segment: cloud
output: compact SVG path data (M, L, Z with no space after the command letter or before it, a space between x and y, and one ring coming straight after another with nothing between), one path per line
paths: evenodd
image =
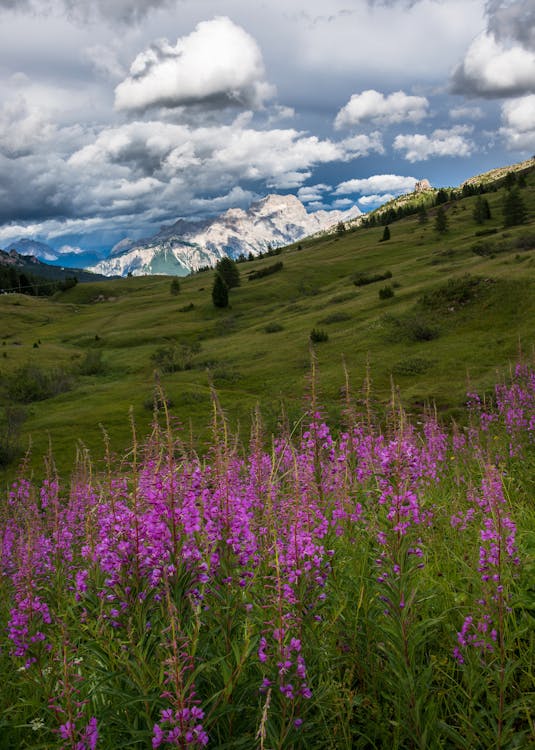
M369 121L386 125L404 121L419 122L427 116L428 100L424 97L407 95L402 91L395 92L387 96L375 90L371 89L358 94L353 94L348 102L337 114L334 123L336 130Z
M300 187L297 193L298 198L304 203L317 202L321 202L323 198L323 193L331 190L330 186L321 183L315 185Z
M79 255L84 253L84 250L78 246L74 246L67 244L60 246L55 257L58 255L69 254Z
M535 45L535 6L532 0L487 0L486 9L488 16L488 29L498 40L515 40L525 47L533 49Z
M341 144L351 158L366 156L372 152L384 154L385 152L382 142L381 132L375 131L368 135L364 134L355 135L349 138L344 139Z
M483 110L479 107L475 106L459 106L451 109L449 113L451 119L476 120L482 119L484 116Z
M535 3L531 0L486 0L485 7L487 18L486 30L471 43L460 65L455 68L451 79L453 93L491 98L514 97L535 92Z
M337 187L335 191L335 195L353 194L358 193L362 194L369 193L383 193L390 192L398 195L403 193L412 192L418 179L410 176L402 176L390 174L382 174L363 179L354 179L342 182Z
M201 104L216 108L240 105L255 109L263 106L264 102L275 95L275 88L266 81L261 52L255 40L242 28L226 17L219 17L199 23L189 35L178 39L174 47L166 40L161 40L137 56L131 66L129 76L115 88L115 105L118 110L143 110L153 107L173 108L195 104Z
M474 149L474 144L464 136L473 129L468 126L458 126L450 130L437 129L429 136L423 134L399 135L395 138L393 146L395 150L405 150L404 158L411 162L424 161L432 157L443 157L448 156L465 157L470 156Z
M504 124L499 133L504 137L508 150L533 151L535 148L535 95L530 95L525 97L509 101L502 105L502 120Z
M336 200L332 204L332 208L337 209L345 210L349 208L355 204L352 200L345 198L341 198Z
M498 40L492 32L479 35L470 46L463 61L455 70L452 77L452 93L491 98L517 96L535 91L535 53L517 43L507 43Z
M100 17L130 24L139 22L153 10L170 6L173 0L93 0L89 3L78 0L0 0L0 9L14 10L20 12L30 12L46 14L58 14L65 13L75 20L84 22L93 21L100 16Z
M0 169L5 180L5 193L0 191L0 218L13 221L61 218L98 217L111 223L127 216L136 227L173 218L178 210L184 216L213 204L218 195L227 195L237 186L242 190L262 193L266 188L288 189L299 188L311 177L313 169L320 165L356 159L355 146L320 138L294 129L255 130L246 117L238 117L232 124L197 127L156 121L137 121L103 129L93 138L87 133L84 142L69 155L59 153L52 143L44 144L33 160L0 160Z
M0 109L0 153L10 158L19 158L30 155L42 144L52 138L56 131L56 127L39 108L31 105L23 95L17 95L5 100Z
M393 200L395 196L389 192L385 194L379 195L377 194L364 196L358 199L358 203L367 208L372 207L377 207L386 203L391 200Z

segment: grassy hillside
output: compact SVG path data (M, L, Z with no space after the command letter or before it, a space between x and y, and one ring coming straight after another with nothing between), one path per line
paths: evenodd
M535 172L530 172L520 193L528 212L525 224L504 228L502 208L506 187L485 194L493 217L480 226L472 218L476 195L444 204L449 230L439 234L434 227L436 208L429 210L426 224L415 214L390 225L391 239L380 243L384 228L360 229L287 247L276 259L266 258L240 264L241 287L231 290L229 309L215 309L210 298L214 274L209 270L181 280L179 295L171 295L169 277L128 278L80 285L49 300L9 295L0 296L2 406L12 406L24 401L7 415L13 423L24 416L21 443L32 444L32 464L38 473L50 442L58 469L66 472L82 442L96 459L104 454L103 428L108 434L112 450L121 454L131 442L129 409L141 435L150 429L155 381L161 384L170 403L170 412L183 426L185 441L194 435L197 447L206 438L210 416L210 389L213 384L233 426L239 425L242 437L247 438L252 413L258 402L268 431L274 428L283 409L290 422L300 415L310 370L310 333L314 328L329 337L313 346L318 365L320 397L334 423L343 406L344 362L355 394L360 392L369 369L378 411L388 401L393 382L405 406L414 413L433 403L443 416L458 416L468 390L486 391L520 349L530 354L535 338ZM281 260L284 268L274 274L248 281L248 274L274 264ZM48 397L38 401L27 382L35 389L35 379ZM389 272L392 277L366 284L361 282ZM4 482L13 475L13 463L3 474Z

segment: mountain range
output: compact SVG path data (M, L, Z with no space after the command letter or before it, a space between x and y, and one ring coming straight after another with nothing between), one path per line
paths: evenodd
M329 211L321 210L309 213L299 199L292 195L270 195L252 204L249 209L231 208L217 218L195 222L180 220L171 225L163 227L155 236L144 240L136 241L125 239L115 245L108 258L88 268L93 272L109 276L164 274L183 276L207 266L214 266L223 257L257 256L270 248L289 244L307 236L321 232L361 215L361 211L356 206L347 211L333 210Z

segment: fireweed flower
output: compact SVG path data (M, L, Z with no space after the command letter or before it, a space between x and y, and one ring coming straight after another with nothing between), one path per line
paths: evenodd
M463 649L474 647L482 653L494 651L499 638L504 636L499 629L504 609L508 607L505 589L505 578L510 567L519 564L516 543L516 525L507 512L507 505L500 473L493 465L487 465L482 481L480 494L471 493L473 508L472 518L479 523L480 529L479 534L480 540L478 566L481 583L481 596L477 601L477 610L465 617L461 630L457 634L458 645L454 650L454 655L461 664L464 660ZM461 523L459 529L466 529L466 523Z

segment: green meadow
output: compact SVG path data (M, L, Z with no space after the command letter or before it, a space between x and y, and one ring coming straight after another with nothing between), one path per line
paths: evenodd
M258 406L267 432L274 431L282 418L291 424L298 420L309 389L312 360L316 369L321 402L334 425L343 409L347 382L355 395L367 391L379 416L394 392L410 415L416 416L427 407L435 408L439 417L461 419L468 390L486 394L519 353L531 354L535 331L535 173L531 171L519 192L528 214L524 224L504 227L505 185L485 194L492 217L479 225L473 217L477 195L446 202L447 231L439 233L435 226L437 208L429 205L425 224L417 213L390 223L390 240L381 242L384 227L358 228L306 240L284 248L279 255L240 263L241 286L230 290L230 307L221 310L212 304L213 269L180 279L180 292L171 294L171 277L137 277L82 284L48 299L12 294L0 296L0 364L4 435L11 418L20 456L28 451L28 461L38 476L43 470L43 458L51 451L59 472L68 472L78 451L88 451L97 465L107 449L121 457L132 443L132 428L141 437L150 432L156 398L164 398L186 444L206 445L211 417L211 392L213 388L234 432L247 443L253 414ZM283 267L275 273L249 280L249 275L280 261ZM25 380L56 384L36 396ZM18 460L12 460L2 471L4 485L13 478ZM384 274L389 278L364 284L360 281Z

